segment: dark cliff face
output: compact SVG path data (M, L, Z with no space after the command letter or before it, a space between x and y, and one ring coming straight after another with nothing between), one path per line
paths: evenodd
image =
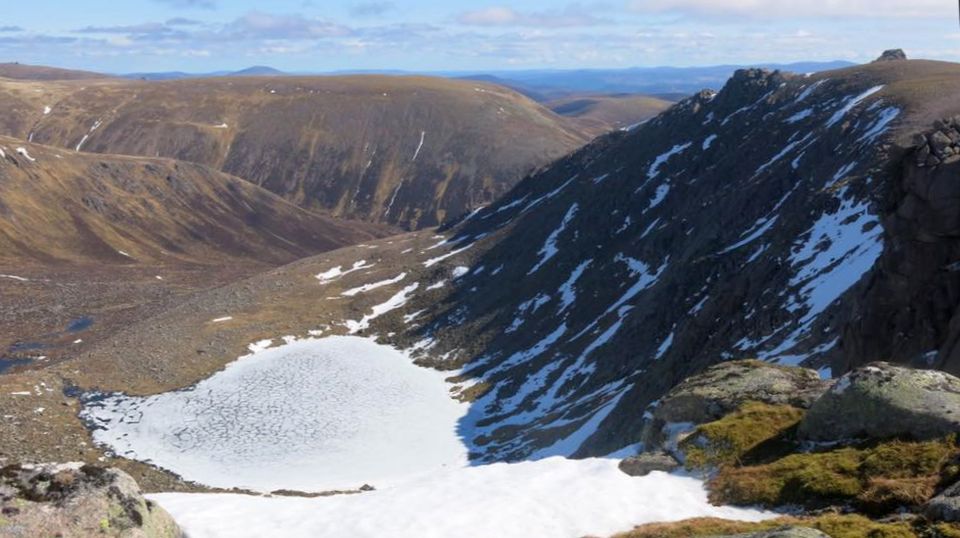
M891 155L885 140L903 112L881 78L872 72L834 78L828 73L812 77L747 70L738 72L719 93L702 92L631 132L609 135L521 183L509 195L454 228L456 246L470 254L472 269L441 304L412 304L411 311L429 307L435 316L412 337L435 340L424 361L438 366L463 367L462 381L476 399L462 427L480 460L539 457L557 454L584 456L608 453L638 440L643 411L674 384L718 361L752 356L776 363L814 365L826 375L850 363L842 334L849 329L859 297L871 292L872 271L886 249L882 214Z
M956 129L957 121L942 122L925 136L918 137L914 147L903 150L892 160L883 223L886 234L886 248L862 297L857 300L855 314L844 330L843 365L847 370L880 359L907 363L921 367L934 367L956 373L960 370L960 323L955 313L960 299L960 194L960 155L955 154L960 135Z

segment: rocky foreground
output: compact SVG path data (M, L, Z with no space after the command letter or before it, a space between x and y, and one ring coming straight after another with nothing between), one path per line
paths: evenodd
M172 518L161 508L143 497L137 483L128 475L118 470L79 464L49 464L36 466L10 465L0 470L0 536L29 538L54 536L66 538L97 536L125 538L179 538L184 536Z
M734 361L717 365L685 381L648 409L645 415L645 452L623 460L621 469L632 476L681 468L706 476L710 498L713 503L766 507L794 515L760 523L741 523L708 519L641 526L621 538L712 536L736 536L761 538L854 537L960 537L960 447L956 441L960 426L960 379L939 371L914 369L877 362L851 372L833 382L821 381L814 370L772 365L758 361Z

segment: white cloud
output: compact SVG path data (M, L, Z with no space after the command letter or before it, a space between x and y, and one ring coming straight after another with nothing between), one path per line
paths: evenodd
M474 26L517 26L555 28L586 26L594 26L611 22L595 15L592 10L582 7L576 3L560 10L540 12L520 12L510 7L496 6L461 13L457 19L460 24Z
M957 4L941 0L727 0L630 0L627 5L630 10L640 13L677 13L692 16L722 16L787 19L799 17L828 19L832 17L859 18L956 18Z

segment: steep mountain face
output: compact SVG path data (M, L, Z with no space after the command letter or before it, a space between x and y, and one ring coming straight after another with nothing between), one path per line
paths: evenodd
M753 70L739 71L719 93L703 91L634 130L607 135L528 178L495 203L438 232L427 230L326 253L233 285L207 292L161 315L141 321L62 366L62 374L81 387L149 393L190 385L239 355L256 339L350 333L372 336L407 350L419 363L450 371L453 395L472 403L459 428L476 461L515 460L560 455L585 456L611 453L641 440L644 415L671 386L725 359L752 357L775 363L813 366L826 376L867 361L928 362L953 370L957 279L952 182L960 134L952 121L929 130L934 118L952 117L960 107L950 96L960 87L960 65L934 62L894 61L808 76ZM221 316L232 316L227 324L210 324ZM910 135L919 130L928 134L915 142Z
M34 106L32 115L8 121L6 134L77 151L165 157L207 165L255 183L306 209L326 211L338 216L416 228L430 226L462 214L503 194L530 170L546 164L586 142L586 137L574 124L513 91L486 84L419 77L358 76L354 77L234 77L157 82L129 81L101 81L97 83L56 83L56 100ZM0 91L0 103L6 109L24 110L23 102L5 101Z

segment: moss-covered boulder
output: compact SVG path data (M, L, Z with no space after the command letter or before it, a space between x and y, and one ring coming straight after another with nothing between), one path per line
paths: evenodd
M855 439L881 439L897 437L909 437L920 440L940 438L960 431L960 379L940 371L914 369L885 363L874 363L844 375L828 391L810 407L799 427L799 437L804 440L834 442Z
M686 468L693 470L703 470L726 465L741 465L783 455L797 448L792 441L793 431L803 415L803 410L787 405L774 405L758 402L747 402L732 413L718 420L699 426L677 446L683 455Z
M143 497L137 483L127 474L115 469L79 464L46 464L42 465L10 465L0 470L0 536L8 537L71 536L97 536L123 538L180 538L185 536L168 513Z
M829 388L830 383L821 379L816 371L804 368L780 366L754 360L740 360L721 363L713 366L701 373L688 378L668 393L647 415L642 439L647 449L654 449L669 443L669 437L679 429L672 425L695 425L715 421L735 411L747 402L758 402L773 405L786 405L797 408L807 408Z

